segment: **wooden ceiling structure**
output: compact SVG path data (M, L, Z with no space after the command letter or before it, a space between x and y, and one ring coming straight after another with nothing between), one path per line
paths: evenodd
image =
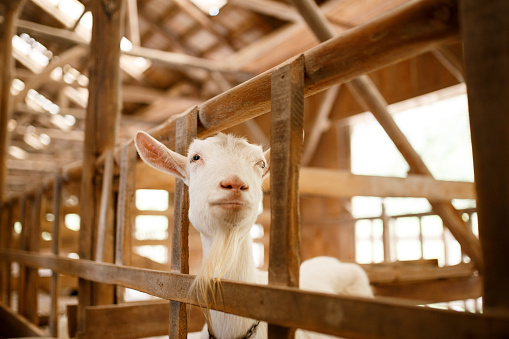
M287 327L300 327L342 336L393 337L448 337L452 335L504 337L509 334L509 275L504 267L509 231L503 227L509 219L507 174L509 154L507 104L501 100L509 87L506 43L492 32L509 29L505 20L489 20L490 16L503 18L509 7L503 0L484 6L480 0L421 0L331 0L327 1L229 0L216 16L209 16L188 0L82 0L9 0L0 5L1 70L0 91L2 222L0 247L2 279L11 276L3 262L16 261L24 265L19 279L20 313L35 324L38 320L36 295L27 288L37 281L37 266L54 270L52 284L58 285L58 272L79 276L78 332L85 338L101 328L86 316L101 318L97 304L117 300L107 285L118 284L171 300L170 337L181 336L182 304L197 304L186 292L192 280L185 262L186 249L173 242L172 273L123 266L126 243L123 234L132 212L128 202L133 187L152 187L160 178L136 162L131 138L138 129L147 130L170 147L183 149L193 134L203 138L218 131L234 132L265 146L271 145L271 90L271 78L277 72L299 69L304 73L300 83L305 112L302 129L305 133L302 160L289 159L294 166L302 165L300 194L321 195L326 200L304 202L312 207L302 211L303 221L310 230L325 209L335 210L323 214L350 221L347 199L356 195L425 197L470 258L472 264L442 268L417 265L411 269L392 266L387 268L365 267L378 295L418 298L425 290L428 298L447 279L447 292L457 285L469 291L457 291L453 296L479 295L483 280L484 315L442 313L388 300L361 300L317 295L289 288L261 287L226 281L223 286L225 296L240 295L247 301L240 305L227 296L222 310L260 319L282 326L271 335ZM388 106L464 82L468 78L476 184L440 182L431 178L431 173L392 118ZM411 175L404 179L353 176L350 172L348 118L369 110L380 123L408 163ZM82 217L79 244L80 261L58 256L58 240L49 254L39 252L40 218L46 191L52 190L54 215L59 215L63 182L78 184ZM450 202L453 197L471 198L478 196L481 241L472 234ZM347 317L340 324L312 311L304 321L290 311L300 307L337 312ZM100 227L110 224L115 207L110 196L119 184L115 240L102 238ZM18 252L10 246L14 214L36 232L23 231ZM11 304L9 283L0 280L0 297L5 305ZM345 243L354 239L351 226L337 230ZM286 209L298 194L294 185L281 205ZM89 10L97 14L90 41ZM403 330L383 324L388 321L408 324ZM410 286L401 286L418 275L426 278ZM271 237L271 251L284 241ZM41 333L29 326L23 327L30 336ZM270 308L250 308L261 300ZM287 275L295 274L295 268L286 263ZM56 333L54 312L49 331ZM176 204L184 199L176 188ZM75 10L71 16L66 8L72 4ZM100 240L109 241L108 246L96 244ZM319 185L326 177L331 185ZM123 313L112 306L107 311ZM176 209L173 216L186 214ZM365 326L368 315L373 323Z
M123 52L122 69L122 112L119 141L128 140L137 129L147 130L175 115L271 68L319 43L295 9L287 2L262 0L250 1L229 1L214 18L206 15L189 1L128 1L124 35L130 42ZM13 114L9 124L9 152L7 163L8 173L5 189L7 195L26 190L59 168L82 160L89 60L89 43L80 20L84 23L90 4L84 0L74 20L50 0L30 1L25 2L16 26L17 34L47 55L48 66L30 69L30 55L23 55L15 49L16 67L13 77L22 81L21 88L13 97ZM412 98L459 83L463 78L461 48L457 42L373 73L371 78L389 104ZM320 111L313 102L310 106L305 128L310 137L305 157L310 164L323 132L337 121L365 110L359 105L349 89L343 86L328 95L328 104ZM336 35L353 28L405 3L405 0L363 1L326 1L322 7ZM235 132L248 136L252 141L268 145L269 128L266 119L261 118L247 123ZM46 109L29 97L41 97ZM52 114L47 108L58 105L58 113ZM408 86L393 86L404 82ZM33 55L36 51L24 51Z

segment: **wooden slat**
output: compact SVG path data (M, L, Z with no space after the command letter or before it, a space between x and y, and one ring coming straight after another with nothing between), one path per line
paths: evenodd
M54 180L52 213L53 211L54 218L51 235L52 235L51 254L58 255L60 251L61 241L60 230L64 223L63 202L63 179L60 173L55 175ZM52 272L50 290L51 303L50 307L49 326L50 334L55 337L58 337L58 298L60 293L59 280L59 274L56 272Z
M120 265L131 265L132 239L132 233L135 227L134 220L135 201L136 167L137 156L135 148L133 144L127 144L122 147L120 162L120 173L116 223L115 248L115 264ZM124 288L120 286L116 286L116 292L117 302L123 302L124 298Z
M509 92L509 46L503 32L509 32L509 2L502 0L486 2L474 0L461 1L463 5L461 14L464 44L464 55L466 67L467 86L475 177L478 193L479 231L485 263L484 282L484 309L486 313L502 312L509 315L509 272L506 260L509 256L509 247L507 243L509 236L508 222L509 218L509 102L506 97Z
M302 55L291 62L279 68L273 73L271 83L272 110L271 123L271 185L272 189L271 200L271 224L278 227L271 227L269 257L269 284L273 285L299 287L299 271L301 259L300 252L300 219L298 186L300 162L303 149L304 60ZM269 324L268 335L272 338L294 337L293 330Z
M340 336L355 336L379 338L501 338L509 336L509 317L456 312L422 308L395 301L357 298L304 291L293 288L247 284L224 280L222 284L223 303L214 305L210 304L211 308L287 327L295 327ZM19 251L6 251L2 249L0 255L10 260L33 266L48 268L63 273L82 277L102 283L117 284L132 288L169 300L173 300L198 305L198 301L188 292L195 276L99 263L88 260L75 260L47 254L35 254ZM305 317L295 317L296 310L305 310ZM398 324L392 327L386 324Z
M182 180L176 178L175 190L173 223L171 265L171 270L175 272L185 273L189 273L189 221L188 217L189 205L189 194L188 189ZM186 114L177 120L176 129L176 143L175 150L180 154L186 156L190 144L196 138L197 120L197 108L195 107ZM169 330L170 338L187 338L187 313L186 304L176 301L170 301L170 324Z
M113 203L112 186L114 171L114 165L113 152L107 150L102 179L102 185L100 202L96 249L95 260L102 262L105 261L110 263L109 256L104 254L109 250L105 247L111 245L111 241L107 241L112 230L107 226L113 224L110 222L112 219L112 212Z
M109 1L107 6L100 0L94 0L91 4L93 16L92 40L90 45L91 57L91 67L89 71L89 93L87 111L85 123L85 135L80 195L81 214L79 257L86 259L92 259L95 252L94 241L97 232L98 206L100 191L98 176L96 169L97 157L109 149L113 149L117 141L117 134L120 118L120 42L122 35L124 1L117 0ZM113 288L97 286L92 292L92 283L80 278L79 283L78 332L84 332L85 307L100 302L113 303Z

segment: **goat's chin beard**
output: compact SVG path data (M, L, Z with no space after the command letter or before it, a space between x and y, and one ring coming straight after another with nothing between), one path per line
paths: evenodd
M209 250L205 255L199 272L196 277L190 289L190 293L195 295L202 306L209 325L212 325L210 313L207 303L211 301L215 304L222 303L222 298L220 284L221 278L226 275L231 271L238 271L239 267L245 267L244 263L234 260L241 255L242 247L246 238L250 236L249 232L250 228L242 227L233 226L238 224L232 223L232 227L219 227L215 230Z

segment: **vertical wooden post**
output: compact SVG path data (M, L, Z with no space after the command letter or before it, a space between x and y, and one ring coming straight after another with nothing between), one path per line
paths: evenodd
M60 232L61 226L63 223L64 216L63 211L63 196L62 192L63 188L63 181L61 173L54 175L52 210L54 217L51 234L52 236L51 253L55 255L59 255L61 241ZM51 300L49 326L51 336L58 337L58 308L59 286L59 274L54 271L52 273L50 291Z
M41 223L44 194L42 187L38 187L36 190L32 206L30 228L28 242L28 250L32 252L39 252L41 233L40 229ZM38 289L39 285L38 268L30 267L27 271L26 285L27 307L27 319L33 323L38 324Z
M10 249L12 241L13 219L13 212L14 202L12 201L1 203L1 214L0 218L1 222L0 229L0 247L6 249ZM1 264L1 274L0 289L1 299L2 303L7 306L11 306L11 261L7 260L2 260Z
M96 167L97 158L106 151L113 149L116 143L120 117L121 102L120 97L120 68L119 63L124 11L124 0L93 0L91 4L93 16L92 40L90 45L91 59L89 93L85 126L84 154L80 196L81 214L79 253L81 259L92 259L95 252L94 245L97 231L100 190L100 182ZM114 299L113 287L99 287L84 279L79 279L78 337L85 332L85 307L93 304L104 303L112 303Z
M479 219L479 232L485 264L484 279L484 297L483 302L485 314L503 313L509 315L509 272L506 260L509 256L509 178L509 102L507 98L509 91L509 48L507 37L509 30L509 2L502 0L495 0L487 2L478 0L460 1L469 109L476 186L478 199L477 204Z
M12 115L12 98L10 93L11 85L13 78L13 70L14 66L12 54L12 38L16 31L16 27L15 22L21 10L24 0L5 0L0 5L0 13L2 13L4 19L0 26L0 61L0 153L0 202L4 201L5 188L7 169L7 160L9 136L8 129L8 123Z
M19 250L23 251L27 249L28 229L29 229L28 222L29 202L29 197L25 194L20 198L19 215L19 220L22 226L21 232L19 236ZM18 295L18 313L22 315L26 315L26 288L25 290L26 282L26 266L22 264L19 264L18 283L17 289Z
M189 196L188 189L182 180L176 178L175 190L173 226L171 264L171 270L177 272L189 274L189 247L188 243L189 227L188 213L189 207ZM195 107L182 117L179 117L176 123L176 150L179 154L186 155L189 146L192 140L196 138L197 128L197 108ZM170 338L177 338L182 339L187 338L187 317L186 304L171 300L170 303L170 326L169 330Z
M269 284L275 285L299 287L300 252L300 220L298 182L301 156L303 151L303 113L304 91L304 75L303 56L301 55L289 63L279 68L273 73L271 83L271 103L272 113L271 136L271 225L269 256ZM269 338L290 338L294 336L294 330L273 325L269 325Z
M387 216L385 207L385 203L382 201L381 207L382 209L381 217L383 226L383 232L382 237L384 253L384 262L388 263L392 261L391 252L391 237L390 222L390 218Z
M123 146L121 151L120 170L119 188L117 212L117 216L115 250L115 264L120 265L131 264L130 256L131 252L131 240L133 227L133 213L135 197L136 164L137 158L136 150L134 144L130 144ZM117 303L123 302L125 288L117 285L116 292Z

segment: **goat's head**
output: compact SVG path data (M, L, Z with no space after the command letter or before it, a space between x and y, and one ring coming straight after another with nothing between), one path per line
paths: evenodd
M189 212L190 221L199 232L211 238L220 226L224 231L233 228L244 228L247 232L255 221L262 196L261 184L264 176L268 173L270 151L263 152L260 146L250 144L245 140L221 133L203 140L194 140L190 146L187 158L172 151L146 133L139 131L136 136L135 144L142 159L152 167L181 179L189 186L190 203Z

